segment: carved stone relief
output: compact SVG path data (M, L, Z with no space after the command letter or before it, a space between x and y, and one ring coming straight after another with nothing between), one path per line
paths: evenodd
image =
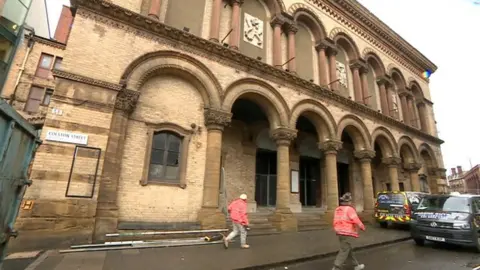
M341 63L343 62L336 61L336 65L337 77L339 79L339 83L342 85L347 88L348 86L347 72L345 64Z
M263 48L264 40L264 22L261 20L247 13L244 13L244 33L243 37L244 41L249 43L257 47L262 48Z

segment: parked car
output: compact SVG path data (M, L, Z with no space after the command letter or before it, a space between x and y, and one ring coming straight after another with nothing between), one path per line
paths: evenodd
M375 205L375 218L382 228L387 228L389 224L409 224L413 208L416 207L424 196L429 195L426 193L419 192L401 191L384 191L377 194Z
M424 245L425 241L440 242L475 247L480 253L480 195L459 194L437 195L431 195L424 197L416 209L413 216L410 229L412 237L417 245Z

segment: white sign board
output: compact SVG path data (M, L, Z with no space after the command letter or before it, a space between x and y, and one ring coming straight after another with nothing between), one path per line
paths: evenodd
M299 171L293 170L291 170L291 193L298 193L299 191Z
M64 131L52 130L48 130L46 136L46 140L50 141L54 141L82 145L87 145L88 139L88 135L81 134Z

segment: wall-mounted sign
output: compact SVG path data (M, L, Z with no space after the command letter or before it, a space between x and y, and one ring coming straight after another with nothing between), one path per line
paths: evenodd
M87 145L88 139L88 135L64 131L52 130L48 130L46 136L46 140L50 141L54 141L82 145Z
M299 171L297 170L291 170L291 193L298 193L299 191Z

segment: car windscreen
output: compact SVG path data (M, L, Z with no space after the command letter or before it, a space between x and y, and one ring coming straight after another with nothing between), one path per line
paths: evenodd
M429 211L436 212L434 211L453 212L465 212L470 213L470 207L468 199L469 198L441 196L443 197L424 197L418 206L417 211Z
M403 205L405 201L405 196L401 193L379 193L377 197L377 202L380 208L394 204L401 205Z

